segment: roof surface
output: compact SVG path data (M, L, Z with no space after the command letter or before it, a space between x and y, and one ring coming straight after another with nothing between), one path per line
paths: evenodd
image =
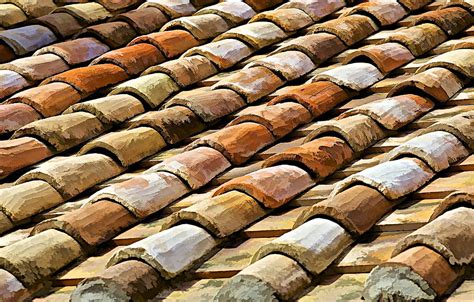
M474 301L474 276L471 271L474 258L474 110L474 1L384 0L367 1L319 0L258 0L238 1L190 0L0 1L0 230L0 296L2 301L295 301Z

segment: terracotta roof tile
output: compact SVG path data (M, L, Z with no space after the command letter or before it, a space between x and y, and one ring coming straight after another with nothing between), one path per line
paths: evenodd
M361 3L361 4L347 10L343 15L348 15L360 13L361 15L367 14L373 17L378 24L382 26L386 26L391 25L403 18L406 14L406 12L402 5L396 1L392 1L381 1Z
M39 25L31 25L29 26L21 27L13 29L6 30L0 32L0 40L12 48L16 55L24 55L37 49L41 47L52 43L56 41L56 37L53 32L46 27Z
M261 21L270 21L282 28L286 32L290 32L299 30L313 23L312 18L303 11L299 9L294 8L282 9L275 10L261 13L252 18L250 22Z
M319 64L325 61L334 55L343 51L345 47L342 41L334 35L326 33L318 33L314 34L298 37L282 44L275 52L283 52L292 50L296 50L300 51L304 53L312 59L315 64Z
M416 19L416 24L419 24L428 22L433 23L437 25L447 34L451 36L455 35L464 30L468 26L472 24L473 20L473 16L469 12L462 8L456 7L452 7L441 10L428 12L422 15Z
M215 14L205 14L201 15L198 15L175 19L167 23L162 27L161 31L184 28L190 33L198 40L204 40L215 37L220 34L228 30L229 26L225 19Z
M188 189L180 179L172 174L163 172L157 173L148 173L131 179L127 181L110 186L98 192L91 196L91 202L96 202L104 199L116 202L122 205L132 212L137 218L143 218L161 209L173 201L187 193Z
M144 35L158 30L169 20L159 9L152 7L145 7L138 9L134 10L120 14L113 18L113 20L122 21L126 22L139 34Z
M120 21L116 21L90 26L85 28L75 36L75 38L86 37L93 37L104 43L112 48L116 48L124 46L132 40L137 34L135 31L128 23Z
M131 41L128 45L132 45L140 43L149 43L157 47L167 58L171 58L176 56L182 53L190 48L199 44L199 43L191 34L186 31L182 30L172 30L174 31L154 33L139 37Z
M280 28L272 22L264 21L259 21L257 22L249 23L236 28L231 29L217 37L214 41L219 41L225 39L233 38L239 40L246 43L250 46L256 49L259 49L280 41L287 37L287 34Z
M189 0L180 0L176 1L172 0L150 0L141 5L140 7L155 7L159 9L169 17L173 19L184 16L193 14L196 10L196 9Z
M322 18L335 11L345 6L345 2L342 0L329 0L322 3L309 0L297 0L291 1L286 3L281 6L281 8L295 8L300 9L312 17L313 21L317 22Z
M231 23L237 24L241 23L253 17L256 13L251 6L244 2L221 2L212 6L203 8L196 13L196 15L207 14L212 13L220 16L228 21L233 22Z
M221 69L225 69L230 67L234 65L241 60L251 55L253 51L251 48L244 43L238 40L234 39L226 39L219 41L192 48L185 53L184 56L202 55L209 59Z
M53 155L47 146L34 138L26 137L12 140L8 140L0 142L0 157L1 161L0 170L0 178L7 176L13 172L37 162Z
M53 45L44 47L35 52L35 55L50 53L55 54L59 56L70 65L75 65L88 62L97 57L105 53L111 49L106 45L94 38L80 38L64 42L58 43Z
M27 17L23 10L17 6L13 4L5 3L1 3L0 6L0 16L1 18L0 25L5 27L9 27L16 24L23 22L27 20Z
M44 26L50 29L59 38L65 39L72 36L81 30L82 26L74 16L67 13L53 13L55 14L50 14L42 16L34 20L33 23L39 24Z
M220 89L210 90L206 88L199 91L193 90L188 92L184 91L173 97L167 104L167 106L184 106L190 109L206 123L211 123L245 106L244 100L235 92L229 89ZM225 102L220 101L225 99Z
M10 104L6 105L0 106L0 133L4 134L13 132L23 126L36 120L40 119L40 115L35 109L28 105L24 104Z
M75 112L68 115L51 117L50 119L39 120L31 123L17 130L12 137L32 136L40 138L42 141L46 142L57 151L63 151L68 149L95 136L104 130L104 126L94 115L83 112Z
M87 24L92 24L106 19L112 16L112 14L104 8L101 4L94 2L87 3L81 3L68 5L60 7L54 10L54 12L62 12L67 13L78 19L81 22Z
M284 204L301 192L311 186L313 182L310 176L303 170L297 167L286 165L277 166L254 172L244 176L236 178L219 187L213 196L216 196L234 190L244 192L251 196L258 201L264 206L268 208L277 208ZM279 179L286 181L288 186L273 186L273 182Z
M49 78L42 82L42 85L54 82L63 82L69 84L79 91L83 97L93 93L100 89L126 80L128 76L122 68L112 64L99 64L101 65L96 65L78 68L64 72ZM102 76L105 73L107 77Z
M146 157L155 153L167 145L166 144L162 136L154 129L147 127L137 127L139 128L130 129L106 134L89 142L83 146L79 152L79 154L101 152L101 150L105 150L116 157L122 166L126 167Z
M218 72L217 69L209 59L203 56L197 55L192 56L165 62L165 63L148 68L143 74L163 73L169 76L181 87L189 86L202 80Z
M189 148L196 148L199 146L208 146L217 150L224 154L228 160L237 165L246 161L257 151L263 148L274 140L273 136L267 128L259 124L251 122L247 122L225 128L221 131L210 134L194 142Z
M80 112L81 111L88 112L94 115L104 124L119 124L145 111L145 110L141 102L136 98L130 95L122 94L113 95L75 104L69 107L64 113Z
M362 15L354 14L348 16L331 20L316 26L311 31L312 33L325 32L330 33L335 35L348 46L352 45L358 42L377 31L378 29L377 25L368 17Z
M156 47L150 44L142 43L107 52L94 60L91 65L110 63L118 66L125 70L129 76L137 75L149 67L165 61L164 57Z
M199 118L191 110L186 107L180 106L174 106L164 110L148 112L131 120L129 126L134 127L147 126L156 129L163 137L167 143L174 144L186 138L203 130L205 126Z

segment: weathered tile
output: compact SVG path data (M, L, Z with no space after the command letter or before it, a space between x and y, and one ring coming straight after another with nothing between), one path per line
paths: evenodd
M268 208L276 208L281 206L286 203L294 197L314 184L310 176L303 170L297 167L288 165L279 165L274 167L266 168L232 180L220 186L214 195L215 196L234 190L244 192L251 196Z
M243 69L221 80L214 85L212 89L229 89L233 90L246 98L247 103L252 103L274 91L279 87L283 85L283 81L274 73L269 68L257 66L249 69Z
M46 27L39 25L30 25L22 27L6 30L0 32L0 40L13 49L16 55L25 55L38 49L43 46L50 44L56 41L57 39L53 32Z
M27 17L23 11L17 6L13 4L8 3L4 3L2 2L0 6L0 25L4 27L9 27L27 20Z
M305 167L311 172L316 179L320 179L325 178L352 158L353 152L347 143L340 139L335 137L327 136L329 137L323 137L296 147L290 148L271 157L265 161L264 166L273 166L282 162L297 163Z
M326 1L323 3L316 3L310 0L294 0L296 1L291 1L282 5L280 8L295 8L300 9L305 12L310 16L311 16L314 22L318 21L322 18L328 15L345 6L345 2L342 0L334 0Z
M354 115L356 116L351 116L337 120L329 120L315 123L311 133L306 137L305 142L309 142L319 137L328 136L334 136L334 133L338 133L350 146L355 152L360 152L364 150L386 136L386 131L379 126L377 124L372 118L364 115Z
M454 283L458 276L457 272L453 269L443 257L430 249L422 246L408 250L378 267L372 271L367 280L364 292L364 299L371 301L375 301L382 295L386 298L396 296L408 300L417 300L421 299L434 300L438 295L442 295Z
M387 198L391 200L395 200L415 191L428 182L434 175L434 174L428 166L418 159L403 158L397 160L385 162L350 176L337 184L331 195L334 196L344 191L351 185L355 183L361 182L378 190Z
M360 236L369 230L381 218L396 204L388 200L380 193L374 189L364 186L355 185L331 198L316 204L302 214L297 220L296 225L301 225L306 221L316 216L329 217L341 224L347 230L356 236Z
M461 32L467 27L471 25L474 20L470 13L466 10L462 8L458 7L450 7L439 10L431 11L423 14L416 18L416 24L419 24L427 22L435 24L445 31L448 35L453 36Z
M363 15L369 15L377 19L380 25L385 26L391 25L395 23L404 17L405 17L406 13L405 8L396 1L379 1L377 2L368 2L362 3L351 8L346 11L343 15L348 15L355 14L359 13Z
M251 6L244 2L221 2L211 6L205 7L199 10L195 15L208 14L216 14L233 23L236 24L242 23L247 20L254 16L256 13Z
M270 131L265 127L259 124L246 122L244 123L224 128L216 132L199 139L192 143L188 148L189 149L201 146L209 146L224 154L229 161L236 165L242 164L255 154L258 151L273 142L274 139Z
M122 299L143 300L148 300L152 298L162 289L163 281L156 270L147 264L136 260L130 260L122 262L107 269L105 269L104 257L116 251L112 251L96 259L90 258L79 266L77 270L83 270L98 272L98 274L94 274L79 284L70 297L70 301L80 301L92 299L104 299L118 300ZM101 262L95 264L95 259ZM63 278L68 276L67 273ZM74 269L70 272L75 272Z
M169 20L159 9L152 7L141 7L143 8L133 10L117 15L114 20L124 21L131 25L136 32L141 35L145 35L158 30Z
M31 286L49 276L74 260L81 256L81 247L73 238L68 235L56 230L48 230L37 235L28 238L6 247L0 249L0 262L3 268L17 277L25 286Z
M42 80L48 77L59 73L69 69L69 67L59 56L52 54L43 54L45 55L34 56L18 59L8 63L0 65L0 68L4 70L10 70L16 72L28 80L33 81L37 81Z
M291 89L273 99L268 105L289 101L297 102L304 106L312 113L313 117L317 117L331 109L338 104L348 99L349 95L341 88L337 85L331 82L323 81L319 81L317 82L304 84Z
M179 86L183 88L189 86L217 73L217 69L209 59L200 55L193 55L193 56L181 58L163 63L159 65L153 66L147 69L143 74L164 73L171 77Z
M432 168L436 173L448 168L452 164L468 156L469 152L455 136L447 132L439 131L434 131L414 138L394 149L387 154L384 161L392 160L405 155L411 155L420 158Z
M243 41L243 42L247 43L256 49L260 49L280 41L286 38L287 34L275 24L271 22L265 21L255 22L246 24L239 27L233 28L222 34L216 38L216 41L232 38Z
M430 68L437 67L443 67L462 74L467 77L472 78L474 77L474 63L471 59L474 55L474 49L458 49L442 54L431 59L417 70L417 73L421 72Z
M339 119L359 114L363 114L369 116L385 127L386 129L393 130L397 130L402 127L413 121L417 118L431 110L435 106L432 102L422 97L412 94L402 95L391 98L386 98L368 103L357 107L341 114L338 118Z
M305 53L315 64L319 64L325 61L334 55L341 52L346 48L342 41L336 36L332 34L320 32L321 33L312 34L298 37L289 41L284 42L275 52L283 52L295 50Z
M174 277L188 269L217 245L217 241L203 229L197 226L186 224L182 224L156 234L119 250L113 255L108 264L109 267L125 260L138 259L148 264L157 270L164 278L169 279ZM181 238L177 242L176 238Z
M474 117L474 111L467 111L448 118L440 120L440 121L429 127L425 130L426 132L439 131L443 131L448 132L454 135L459 139L463 141L463 143L471 149L474 149L474 138L472 135L472 128L474 125L473 119Z
M446 212L435 219L426 225L407 236L398 243L393 253L394 256L417 245L424 245L437 252L450 262L451 265L462 265L469 264L472 260L474 256L474 249L472 237L474 233L474 225L471 218L474 213L474 208L459 207Z
M472 208L472 204L474 203L473 192L472 187L467 187L452 193L442 200L433 212L429 220L431 221L435 219L446 212L458 207L462 207L463 206Z
M7 70L0 70L0 100L22 89L31 85L26 79L19 74L13 71Z
M261 124L271 131L274 136L278 138L286 135L291 132L297 127L310 121L312 116L306 108L299 104L290 102L287 102L259 108L246 114L241 115L228 124L228 126L234 125L245 122L253 122Z
M189 15L193 14L197 9L192 5L191 1L187 1L179 0L180 1L172 0L151 0L142 5L141 7L146 7L150 6L155 7L159 9L173 19L180 17Z
M167 146L162 136L154 129L147 127L139 127L137 128L108 133L89 142L81 148L78 154L83 154L97 152L105 150L116 156L122 166L127 167L157 152Z
M0 293L4 302L11 302L24 300L28 299L30 295L28 291L22 283L12 274L4 269L0 269L0 277L2 281L2 285L0 285Z
M185 180L192 189L197 189L208 183L213 178L231 166L227 159L220 152L208 147L200 147L177 155L165 160L161 163L150 168L146 172L157 172L162 171L174 174Z
M33 22L44 26L52 30L55 35L59 38L65 39L72 36L81 30L83 27L75 17L67 13L55 13L51 14L47 14L33 20Z
M266 212L255 200L246 194L235 191L230 192L207 199L201 201L194 204L187 208L180 210L177 214L178 221L194 221L203 226L211 233L220 238L228 236L242 229L251 223L264 216Z
M162 27L161 31L169 30L175 28L183 28L190 32L196 39L201 40L205 40L216 37L220 34L229 30L229 26L225 20L225 19L215 14L205 14L199 15L189 16L172 20L173 21L168 22Z
M125 81L128 77L125 71L120 67L113 64L102 64L76 68L56 75L48 78L42 82L42 85L54 82L64 82L69 84L79 91L82 97L85 97L105 87ZM106 73L106 77L102 76Z
M362 40L377 31L378 29L377 25L368 17L363 15L356 14L347 16L324 22L325 23L317 24L311 31L311 33L325 32L330 33L335 35L344 42L348 46L352 45Z
M168 75L161 73L156 73L143 76L125 82L116 86L110 93L110 95L123 94L131 94L140 98L146 104L153 109L158 106L172 93L180 89L178 86Z
M418 57L445 41L447 38L446 34L437 26L429 23L425 23L407 28L398 30L392 33L386 38L384 42L396 42L401 44L407 47L415 57Z
M327 268L343 251L352 241L350 235L338 224L330 220L323 218L315 218L305 223L293 230L262 246L253 258L254 262L270 254L275 253L284 254L289 256L294 259L307 270L313 274L317 275Z
M0 133L10 133L16 130L25 125L41 118L40 114L36 110L30 106L25 104L17 103L19 104L4 104L0 106Z
M343 63L346 64L353 62L361 61L369 59L372 62L385 74L390 72L397 68L398 68L414 59L414 57L408 49L404 46L397 43L385 43L383 44L366 46L352 52L344 58Z
M63 199L59 193L50 185L46 182L41 180L35 180L7 188L1 189L0 206L3 210L13 222L19 222L43 211L51 208L63 202Z
M340 66L321 73L315 76L311 81L330 81L338 85L346 87L358 91L365 89L383 78L382 73L374 66L368 63L351 63L346 65Z
M406 80L399 83L389 92L389 97L402 94L413 89L416 89L430 96L435 100L439 102L445 102L448 100L463 87L462 81L452 72L447 69L439 67L435 67L414 75Z
M20 92L12 96L8 99L8 103L22 103L30 105L32 107L44 117L49 117L57 115L61 113L70 106L80 101L82 96L69 84L60 82L54 82L48 84L28 89Z
M186 107L180 106L175 106L157 111L151 111L134 118L127 123L133 128L145 126L153 128L160 133L168 144L175 144L205 129L205 125L191 110Z
M33 136L41 138L42 141L49 144L58 152L64 151L83 142L96 136L105 131L104 127L94 115L83 112L76 112L70 114L50 117L46 119L39 120L26 125L16 131L12 138L28 136Z
M257 66L263 66L271 70L276 73L281 75L288 81L294 80L306 74L311 71L316 67L308 56L302 52L298 51L283 51L285 52L280 52L259 60L257 60L246 66L245 68L251 68Z
M104 8L101 4L94 2L84 3L72 4L64 6L58 8L53 12L62 12L70 14L82 22L86 24L92 24L106 19L112 16L112 14Z
M74 37L86 37L91 36L96 38L102 42L106 44L113 49L119 48L124 46L132 40L137 34L134 30L128 23L119 21L110 22L89 26L85 28Z
M184 106L190 109L206 123L211 123L236 111L246 105L242 97L232 90L228 89L220 89L210 90L208 87L189 90L191 91L183 91L174 96L171 100L166 103L166 107L170 107L176 105Z
M138 99L128 94L118 94L109 96L75 104L69 107L64 113L66 114L83 111L88 112L94 115L104 124L120 124L145 111L144 107Z
M95 59L91 64L94 65L98 64L111 63L120 67L126 71L128 75L132 76L137 75L149 67L163 62L165 59L159 50L154 45L143 43L133 45L108 52Z
M80 243L83 248L89 248L94 247L109 240L116 234L136 222L136 218L124 207L116 203L108 201L99 201L58 217L46 220L38 224L34 229L32 234L37 234L45 231L49 229L54 229L59 230L71 236Z
M210 60L214 63L221 69L226 69L234 65L238 62L252 54L252 49L244 43L238 40L234 39L225 39L223 40L205 44L201 46L193 47L183 55L186 56L192 56L198 54L204 56Z
M128 45L133 45L141 43L148 43L153 45L156 47L168 58L176 57L191 48L199 45L199 42L188 32L184 30L173 30L169 31L147 34L149 35L140 36L131 41Z
M94 38L79 38L72 40L63 42L44 47L35 52L34 56L35 55L45 54L50 53L55 54L59 56L70 65L75 65L87 62L109 51L109 47L101 42Z
M228 281L219 291L215 297L216 301L242 300L257 301L275 301L279 298L287 300L294 296L310 284L311 280L310 275L305 271L301 267L296 261L283 255L272 254L246 268L237 275Z
M251 19L250 22L263 21L270 21L274 23L280 27L286 32L290 32L299 30L313 23L312 18L302 10L294 8L280 8L280 9L263 12L260 13Z
M47 182L52 186L66 199L73 197L93 186L120 173L122 169L120 166L107 156L100 154L87 154L87 155L58 158L42 163L36 168L26 173L17 180L18 185L32 180L42 180Z
M114 201L124 206L139 218L144 218L158 211L188 192L187 188L179 178L171 174L163 172L157 173L149 173L140 175L119 183L114 184L97 192L90 197L90 202L95 202L106 199Z

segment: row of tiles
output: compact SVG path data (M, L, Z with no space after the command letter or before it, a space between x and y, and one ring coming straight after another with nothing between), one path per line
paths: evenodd
M119 123L142 112L143 108L139 101L129 96L118 97L106 99L100 99L93 101L87 106L80 104L71 109L77 111L85 111L97 115L97 118L93 119L89 116L85 117L79 117L79 113L75 115L71 114L55 119L47 119L43 122L34 123L30 127L26 127L22 130L18 131L18 136L28 136L34 133L42 138L42 142L48 142L48 145L57 151L63 151L102 132L106 131L110 123ZM159 88L167 88L171 92L176 85L168 76L159 73L149 75L140 81L131 81L129 85L125 83L119 86L116 93L130 92L140 96L149 105L154 106L158 103L162 102L167 95L162 93L152 98L147 96ZM67 125L61 124L76 124L80 122L86 122L91 123L91 129L96 129L90 133L81 133L78 135L69 134L75 138L68 141L54 138L58 136L46 130L41 130L41 128L49 129L54 125L56 128L59 124L64 131L68 133ZM38 154L39 158L31 159L34 162L26 163L28 165L51 155L46 145L38 142L36 143L21 141L18 148L17 152L21 153L21 144L28 144L30 149L41 149L44 151ZM306 43L315 42L324 42L334 47L334 51L340 51L342 44L337 38L330 36L317 35L312 39L306 39ZM206 122L212 122L215 117L216 113L212 112L214 116L201 109L190 105L188 100L184 99L177 102L171 102L171 105L184 103L196 112L201 112L198 116ZM183 75L180 69L174 72L171 67L179 68L180 64L174 64L170 62L166 69L162 65L154 72L168 71L173 79L178 79L179 75ZM197 64L205 75L213 71L202 57L196 55L190 57L190 62L194 58L196 62L191 62ZM233 89L242 94L246 94L247 101L253 101L261 96L257 93L250 91L243 91L234 85ZM120 109L120 115L117 111L111 112L110 108L111 104L116 105L119 99L123 106L135 109L124 113ZM305 72L308 68L301 65L299 70L288 70L287 79L292 79ZM286 61L297 61L298 59L305 58L305 63L309 63L309 58L304 54L294 52L286 52L294 55ZM276 76L271 74L260 67L261 75L268 77L274 80L274 86L279 85L279 81ZM227 95L223 96L232 98L232 102L237 103L231 107L237 107L242 106L237 96ZM20 166L16 167L5 168L6 175L26 164L19 161L17 161ZM282 51L298 48L297 43L292 43L287 47L283 47ZM271 61L267 62L264 61L258 64L265 67L275 63ZM325 59L324 54L319 53L316 61L318 62ZM161 80L162 85L152 85L151 80ZM200 79L199 74L192 78L193 82ZM283 69L286 67L276 66L272 69L281 72L276 68ZM235 110L235 108L227 108L227 111ZM73 126L68 132L74 132ZM308 64L309 68L314 67L312 64ZM102 121L105 125L98 125ZM230 41L230 39L226 39L222 41ZM268 89L274 89L271 87L265 87ZM222 112L218 112L217 115L222 114ZM148 88L151 84L153 88ZM214 92L219 94L219 91ZM183 64L188 62L182 62Z
M67 165L65 161L51 162L52 165L43 172L32 172L30 176L22 179L28 183L13 188L9 191L11 196L16 196L18 200L23 196L27 196L30 190L37 190L41 187L52 204L45 205L48 208L71 197L76 195L91 186L101 181L104 175L108 178L121 172L121 169L105 156L94 154L89 154L66 159ZM107 140L102 143L98 140L92 144L93 148L84 149L94 152L94 148L99 147L105 148L111 152L116 154L116 158L124 165L131 164L148 155L164 147L164 140L168 143L174 143L185 137L190 135L188 130L176 133L177 126L181 123L172 122L169 114L171 110L166 111L168 121L165 123L153 123L153 115L148 122L145 118L145 123L136 125L139 127L128 131L119 132L103 137ZM294 127L303 122L307 119L309 113L304 113L305 109L300 106L280 105L276 107L282 107L279 111L280 117L290 117L294 120L290 126L280 125L280 129L276 129L270 128L273 133L270 133L263 127L254 126L250 124L248 127L232 127L236 129L241 128L241 139L245 139L249 144L245 149L226 152L222 148L218 149L228 156L235 165L246 160L257 150L273 140L273 135L277 138L291 131L291 127ZM187 121L180 126L189 125L192 130L199 130L203 127L193 127L197 122L196 118L190 118L189 110L183 110L182 107L173 107L180 110L174 110L180 121L179 114L184 114ZM260 132L264 140L258 144L252 143L250 136L246 136L248 128ZM59 194L49 185L43 182L28 182L28 180L33 180L38 177L45 180L41 175L49 175L53 177L48 177L50 184L54 183L56 188L60 193ZM336 103L342 100L345 95L344 91L338 90L337 86L327 84L329 91L339 91L339 96L334 100ZM157 131L142 126L152 126L155 130L157 125L163 125L169 135L162 135L165 139L161 138ZM109 172L106 176L104 172L98 180L94 174L95 166L99 164ZM43 210L43 202L35 202L41 209L34 210L32 207L32 213ZM316 116L323 112L328 110L331 105L330 103L327 108L315 113ZM30 214L23 213L21 219L13 219L19 222ZM60 167L69 167L62 173L57 169ZM72 178L76 180L72 187L68 180ZM256 67L249 70L261 70L266 71L261 67ZM227 141L224 145L232 146L232 141ZM138 141L142 142L138 150L136 147ZM39 196L36 200L42 200L45 196ZM215 101L223 102L217 98L211 98ZM74 165L77 168L70 169L70 164ZM276 120L279 118L277 114L272 120ZM234 131L231 127L226 133ZM24 204L30 204L31 202L25 200ZM219 137L226 137L225 132ZM213 147L218 147L219 144L214 144ZM236 108L230 108L232 112ZM76 181L79 179L83 180L80 182ZM229 113L225 111L223 115ZM73 169L76 173L71 173ZM61 177L55 176L63 174ZM18 192L18 190L23 191L23 193ZM315 88L317 91L318 83ZM158 131L163 134L164 131ZM253 151L249 153L250 148ZM302 117L298 116L303 113ZM62 180L58 181L60 177Z

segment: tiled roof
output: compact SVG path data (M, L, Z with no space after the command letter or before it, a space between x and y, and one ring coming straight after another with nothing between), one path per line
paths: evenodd
M360 300L377 301L474 300L472 265L474 260L473 159L474 91L471 84L474 76L474 5L473 1L387 0L362 1L336 0L257 0L221 2L209 0L56 1L51 10L34 16L47 1L1 1L0 22L0 87L0 196L0 292L1 301L162 301L333 301Z

